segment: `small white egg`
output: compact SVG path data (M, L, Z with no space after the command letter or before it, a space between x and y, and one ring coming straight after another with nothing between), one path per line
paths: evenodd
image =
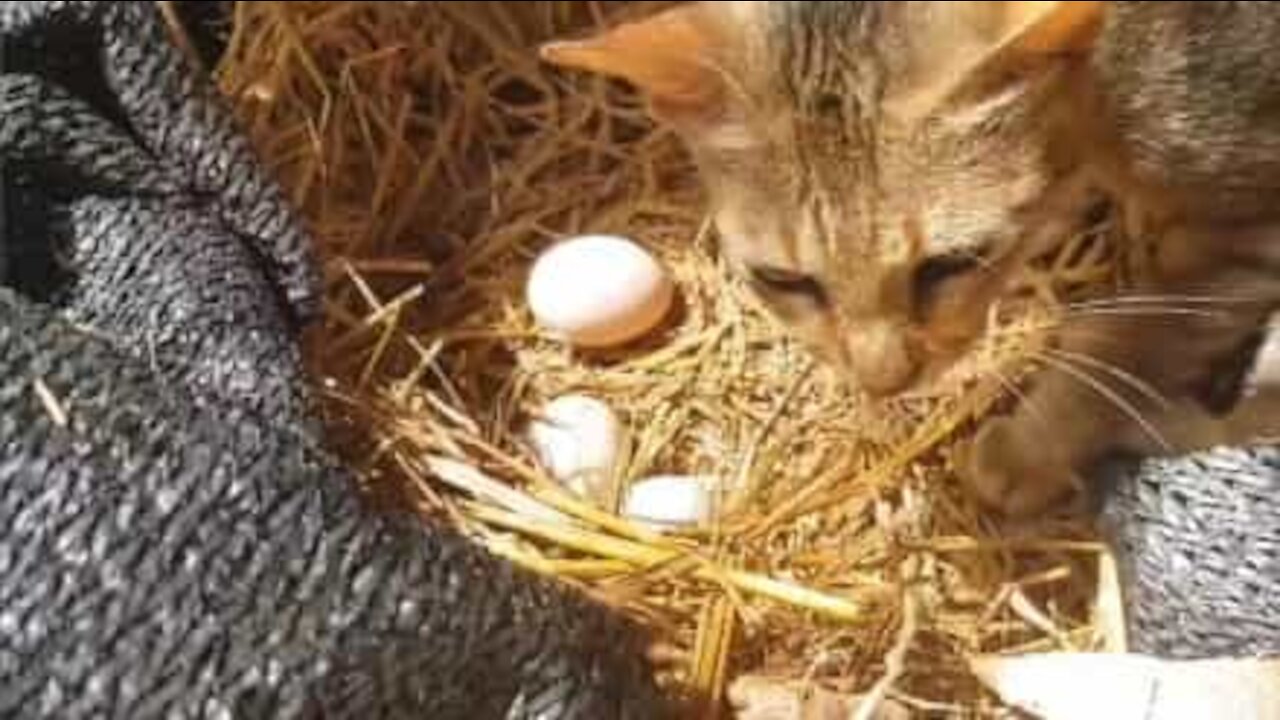
M603 508L611 501L616 468L622 453L625 429L614 411L602 401L585 395L566 395L549 402L529 426L527 435L540 461L552 477L582 497Z
M714 480L706 476L659 475L635 482L631 487L624 504L624 515L632 519L663 527L695 526L703 524L711 517Z
M637 244L625 238L605 235L588 235L561 242L544 253L533 265L527 287L527 300L534 318L548 332L575 345L588 348L600 348L625 344L653 330L665 317L674 300L674 283L657 259Z

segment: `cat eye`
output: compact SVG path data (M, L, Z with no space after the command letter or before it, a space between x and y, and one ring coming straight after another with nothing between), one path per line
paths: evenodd
M766 266L754 266L749 268L750 278L753 284L762 289L777 294L807 299L819 305L825 305L827 301L826 293L819 281L811 275L781 268Z
M943 285L949 281L978 269L984 264L984 253L980 251L959 251L928 258L917 266L912 276L912 292L915 306L919 309L925 309L933 302Z
M981 261L979 257L970 253L950 253L927 259L916 268L914 278L914 283L917 289L928 288L941 283L957 275L967 273L979 267Z

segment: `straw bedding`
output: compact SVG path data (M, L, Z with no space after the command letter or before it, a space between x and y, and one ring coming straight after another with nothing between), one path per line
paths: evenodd
M458 526L501 555L574 584L650 624L673 686L719 699L734 679L753 674L814 683L849 693L876 692L918 709L965 714L996 710L964 669L969 653L1096 647L1103 641L1095 576L1101 550L1084 527L1037 526L1032 541L980 514L953 482L947 452L979 416L1004 400L1063 295L1111 279L1106 233L1087 232L1024 277L1023 292L992 319L1000 330L956 370L910 397L875 405L852 393L785 336L719 261L695 176L674 137L650 124L642 105L623 88L598 79L560 75L537 63L537 42L654 9L659 3L581 2L239 2L219 82L313 229L327 262L327 318L307 347L336 440L377 497ZM654 250L678 280L680 308L663 329L639 346L603 355L580 355L539 334L523 301L524 281L536 253L560 239L583 232L626 234ZM612 404L629 423L631 443L618 486L652 473L698 473L722 479L716 519L710 532L661 536L570 498L541 472L521 433L542 402L564 392L588 392Z

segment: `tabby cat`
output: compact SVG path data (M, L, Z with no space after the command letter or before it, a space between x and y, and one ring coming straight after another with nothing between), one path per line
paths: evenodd
M655 117L678 131L701 170L727 257L789 328L871 395L891 397L954 362L985 335L988 310L1007 290L1013 271L1065 237L1099 196L1118 204L1148 273L1125 295L1071 309L1055 336L1054 362L1036 375L1016 410L986 422L963 457L962 475L980 500L1015 516L1043 511L1081 486L1092 465L1115 451L1149 454L1235 439L1240 380L1280 294L1280 267L1280 102L1280 4L1257 2L698 2L583 39L551 43L542 52L550 63L622 79L644 91ZM1253 411L1249 430L1273 416Z

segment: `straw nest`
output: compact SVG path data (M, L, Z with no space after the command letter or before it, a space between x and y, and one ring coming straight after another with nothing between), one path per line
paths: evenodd
M308 344L337 443L377 496L450 523L501 555L577 586L653 627L664 676L678 688L717 701L736 677L753 675L816 683L841 692L886 695L914 708L967 714L996 707L971 679L964 658L975 653L1094 648L1103 640L1096 576L1101 549L1083 528L1038 526L1033 536L993 524L966 499L949 471L948 448L1003 396L1022 359L1030 357L1061 292L1108 279L1106 236L1086 234L1024 277L1024 292L993 319L995 339L942 380L906 398L875 405L848 391L789 340L720 262L694 174L679 145L625 89L602 80L554 73L535 59L538 42L650 10L661 3L583 2L240 2L219 78L261 153L285 184L316 235L327 263L327 319ZM524 304L524 282L535 254L561 238L581 232L625 234L647 245L669 266L680 287L681 313L644 345L604 356L576 354L538 332ZM709 533L663 536L572 499L544 475L522 437L522 428L547 399L572 390L608 400L629 423L632 443L619 484L658 472L699 473L724 479L717 519Z

